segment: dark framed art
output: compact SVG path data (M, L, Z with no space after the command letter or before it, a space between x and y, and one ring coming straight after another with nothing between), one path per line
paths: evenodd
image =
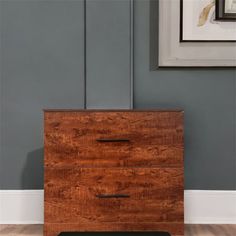
M151 65L154 69L154 63L157 63L159 68L176 67L194 67L201 68L208 67L212 68L227 67L236 67L236 42L234 41L222 41L210 41L210 39L216 40L219 35L219 32L215 32L219 27L218 23L231 23L235 25L236 22L225 22L217 21L217 26L212 23L208 23L207 27L198 29L199 19L204 26L204 22L202 18L206 12L208 13L206 18L208 18L211 12L211 21L215 19L214 10L215 12L215 4L212 5L213 0L158 0L159 6L156 6L156 0L152 0L151 11L151 15L150 19L152 23L150 27L153 32L151 35L151 39L152 51L157 53L158 57L151 55L152 63ZM180 42L180 33L181 35L179 24L181 17L181 12L186 13L182 20L189 20L187 23L187 28L184 28L185 31L192 41ZM231 34L235 35L236 40L236 30L232 30L233 26L227 28L229 29L228 36ZM154 30L158 28L158 35ZM155 14L153 14L158 11L158 18ZM158 27L154 25L158 21ZM179 10L185 5L182 11ZM209 30L210 34L207 34Z
M236 42L236 18L234 18L236 15L236 0L215 0L217 1L209 0L180 0L180 34L179 36L180 42Z
M215 0L216 2L216 20L229 21L236 21L236 0Z

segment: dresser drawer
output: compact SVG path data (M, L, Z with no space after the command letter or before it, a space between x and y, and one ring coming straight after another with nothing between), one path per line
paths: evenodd
M144 166L167 166L171 165L176 166L183 166L183 112L134 112L114 111L104 112L86 111L81 112L45 112L45 166L50 167L72 167L76 166L83 167L119 167L124 166L129 167Z
M79 222L84 224L88 224L94 222L128 222L132 223L151 222L179 222L183 223L183 168L115 168L101 168L57 169L45 168L45 222L50 223L74 223Z

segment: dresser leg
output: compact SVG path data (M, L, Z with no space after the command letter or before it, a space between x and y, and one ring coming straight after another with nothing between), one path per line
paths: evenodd
M44 236L57 236L61 233L60 232L56 232L50 231L52 232L46 231L48 232L44 232Z
M44 234L42 235L47 236L58 236L61 232L55 230L51 230L47 228L44 228Z

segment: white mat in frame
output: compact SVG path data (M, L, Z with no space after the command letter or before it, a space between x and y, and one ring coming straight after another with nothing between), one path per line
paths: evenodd
M159 0L159 38L158 63L159 67L236 67L236 42L180 42L180 0Z

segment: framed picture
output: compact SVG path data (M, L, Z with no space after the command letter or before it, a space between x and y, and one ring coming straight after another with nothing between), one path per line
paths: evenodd
M233 12L235 6L236 0L215 0L217 1L209 0L180 0L180 42L203 42L201 41L209 42L236 42L236 21L232 20L233 16L236 16ZM218 18L225 19L229 19L226 21L219 21ZM231 4L228 3L231 2Z
M231 41L223 42L198 41L180 42L180 12L181 0L159 0L159 19L155 20L155 22L158 21L159 30L158 34L152 34L155 36L152 38L158 37L156 41L156 46L158 41L158 48L151 51L157 52L158 57L156 58L150 54L152 60L157 62L158 67L236 67L236 42ZM190 6L192 6L192 2L202 2L202 0L187 0L190 2ZM156 19L155 17L151 17L150 20ZM216 38L217 32L213 32ZM195 32L195 29L190 30L190 31ZM151 65L152 69L155 66ZM153 8L151 11L154 12ZM193 8L192 12L195 10ZM156 8L156 12L158 11ZM150 44L153 45L154 43Z
M229 21L236 21L236 0L215 0L216 2L216 20Z

